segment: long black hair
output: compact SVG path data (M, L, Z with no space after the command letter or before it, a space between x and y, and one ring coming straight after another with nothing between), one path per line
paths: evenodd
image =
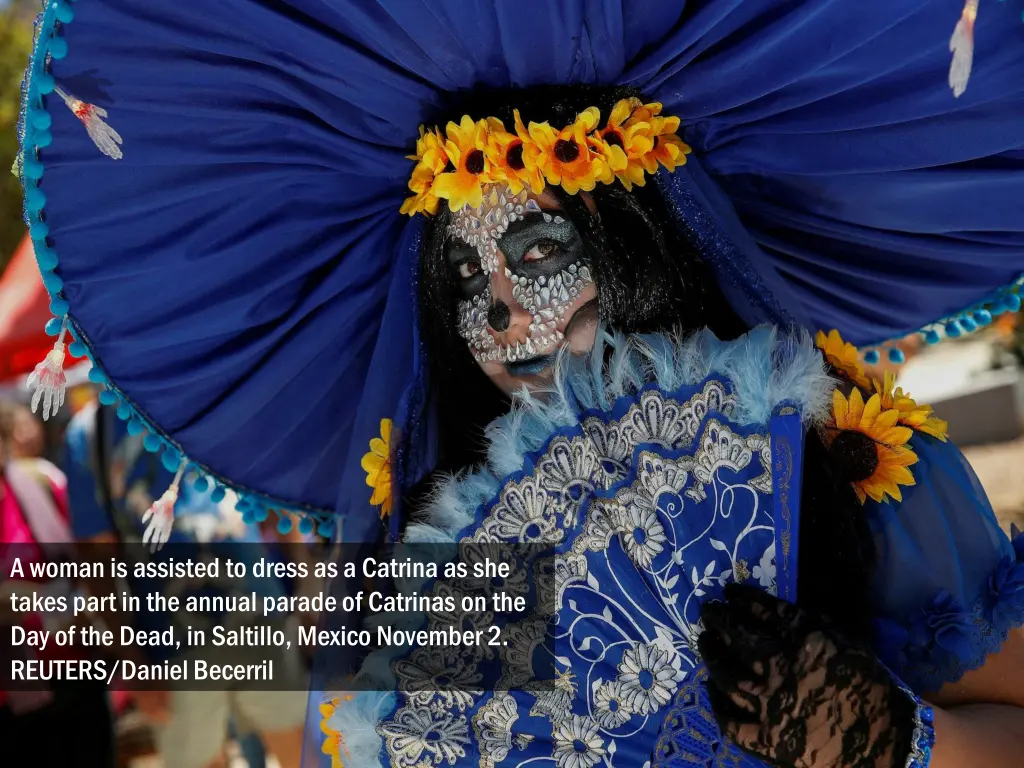
M550 189L581 236L597 288L599 316L614 329L628 333L709 328L721 339L732 339L749 330L732 310L698 251L694 237L673 218L659 186L651 181L628 192L621 184L599 185L591 195L596 214L580 196L569 195L559 188ZM874 568L874 546L865 516L850 484L841 480L841 462L832 457L820 436L812 430L806 438L801 511L798 598L800 605L829 617L852 638L868 640L872 617L869 590ZM430 393L438 420L440 472L451 472L483 461L483 427L508 410L509 403L484 375L455 329L457 286L444 254L450 213L443 204L440 212L426 223L420 261L420 326L429 366ZM441 120L457 120L463 115L501 118L507 127L513 124L512 107L518 108L524 121L547 121L556 126L569 125L586 107L597 106L605 117L620 99L641 96L628 87L538 87L526 90L490 90L464 94L446 108ZM414 509L429 491L430 478L407 495L405 510Z

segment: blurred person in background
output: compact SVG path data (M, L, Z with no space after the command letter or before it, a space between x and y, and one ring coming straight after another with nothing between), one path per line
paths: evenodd
M226 499L214 501L211 493L194 489L191 483L183 483L177 506L179 518L166 549L152 554L142 544L144 512L170 487L173 478L156 455L145 450L143 436L129 434L125 422L117 418L114 408L92 402L73 418L67 430L65 463L74 536L84 544L133 544L129 557L197 558L211 552L250 564L269 555L256 526L243 523ZM299 767L306 698L298 648L275 657L275 681L293 670L297 681L292 691L254 692L242 690L212 691L137 690L134 694L136 703L154 725L158 747L166 768L210 768L227 765L225 750L232 727L253 759L259 759L259 741L251 738L256 732L283 768ZM189 594L272 592L284 594L284 586L265 580L228 579L223 573L220 579L185 582L129 582L128 587L137 597L155 591L184 598ZM138 613L132 617L137 629L166 630L167 620L162 614ZM201 627L208 618L180 613L173 618L180 636L184 636L186 624ZM231 662L245 663L247 648L231 648ZM162 648L150 647L146 659L163 661L171 651L156 659ZM223 622L245 622L240 614L227 614ZM253 649L261 659L266 658L266 649Z
M42 423L32 412L30 408L22 404L12 406L12 423L11 452L12 458L43 458L46 451L46 434Z
M23 452L26 444L14 438L19 422L20 407L0 400L0 624L5 633L12 624L30 630L53 630L65 628L69 623L63 615L14 613L11 608L11 595L58 594L70 592L72 586L65 583L30 584L25 580L9 576L15 558L20 558L24 569L29 561L61 559L72 556L72 535L68 520L67 485L62 472L44 459L19 456L15 448ZM51 682L45 691L0 691L0 743L5 751L16 750L32 756L31 761L18 763L46 768L53 766L113 767L114 745L109 697L103 682ZM42 659L66 658L70 655L52 643L34 657Z

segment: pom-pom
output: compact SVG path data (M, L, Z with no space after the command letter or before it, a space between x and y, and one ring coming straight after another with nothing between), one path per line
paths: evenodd
M865 352L863 357L865 362L869 365L876 365L879 361L879 354L878 350L872 349Z
M895 364L901 364L905 362L905 355L901 349L895 347L888 349L888 355L889 361Z
M51 270L56 268L58 261L55 253L47 247L38 245L34 247L37 263L41 271L46 270ZM55 335L59 330L60 318L55 318L58 322L58 331L49 335Z

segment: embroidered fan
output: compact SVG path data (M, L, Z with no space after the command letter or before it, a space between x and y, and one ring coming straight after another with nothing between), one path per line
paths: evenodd
M511 415L491 428L490 469L453 481L433 506L430 520L409 530L409 541L436 541L438 529L448 529L460 545L458 557L470 567L493 545L527 577L502 584L509 595L530 596L539 607L525 619L510 621L502 615L426 613L426 628L501 626L502 646L469 653L422 647L391 663L398 704L391 712L379 694L363 693L331 712L323 727L339 733L355 765L389 765L405 768L478 756L480 766L520 766L539 758L561 767L759 765L721 740L702 687L704 672L696 651L701 603L719 597L726 582L745 581L794 600L803 421L817 419L833 385L808 339L779 338L762 328L735 342L721 343L707 331L678 344L664 336L605 337L586 362L562 359L558 390L545 401L525 396ZM493 585L441 579L418 587L420 594L470 594ZM608 359L611 376L596 381L590 363ZM382 667L372 657L363 670ZM367 738L372 727L383 740Z

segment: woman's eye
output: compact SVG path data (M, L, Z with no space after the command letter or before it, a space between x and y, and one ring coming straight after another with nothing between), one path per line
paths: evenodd
M535 245L527 251L523 258L523 262L536 262L561 253L562 249L558 243L551 241L544 241Z
M459 265L458 270L459 277L464 280L471 278L480 273L481 269L480 265L475 262L466 262Z

